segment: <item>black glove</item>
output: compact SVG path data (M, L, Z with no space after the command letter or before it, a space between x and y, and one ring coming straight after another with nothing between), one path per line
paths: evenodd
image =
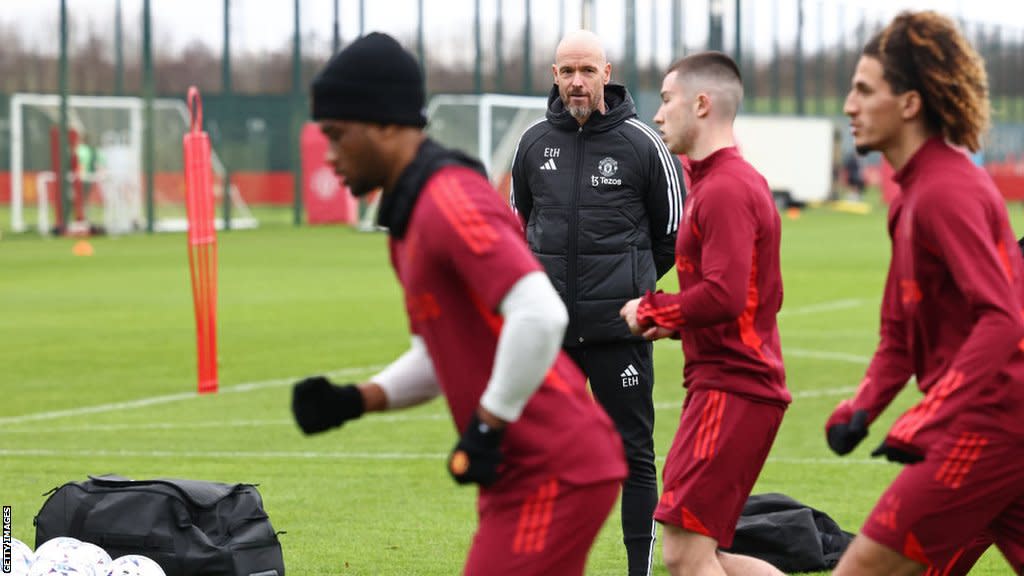
M852 451L868 434L867 424L868 412L863 409L853 411L848 402L843 402L836 409L826 424L826 431L828 446L839 456L845 455Z
M885 456L889 461L905 464L914 464L924 460L924 456L915 446L896 440L889 435L871 454L872 457Z
M448 470L458 484L476 483L485 487L494 483L498 477L498 468L502 460L500 446L504 433L503 429L496 429L484 423L475 412L473 417L454 448L448 460Z
M323 376L314 376L303 379L293 386L292 409L296 422L306 435L322 432L341 425L345 422L363 415L365 408L363 396L354 384L338 385L333 384Z

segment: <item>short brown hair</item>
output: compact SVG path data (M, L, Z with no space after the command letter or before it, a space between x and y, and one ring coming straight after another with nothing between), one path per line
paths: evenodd
M914 12L904 11L869 41L863 51L864 55L878 59L883 67L883 76L895 94L901 94L914 89L922 96L925 123L931 131L942 134L948 141L976 152L980 147L980 140L989 123L988 82L983 60L950 19L933 11Z
M676 61L668 68L666 75L676 72L680 80L690 76L698 78L702 81L716 84L719 89L720 95L725 97L722 101L728 104L724 109L729 111L730 117L734 117L740 106L743 96L743 85L740 71L734 60L726 54L718 51L706 51L689 55Z
M718 51L706 51L693 54L676 60L668 69L666 74L676 72L681 76L686 74L698 72L717 78L735 81L742 85L742 80L740 71L734 60L726 54Z

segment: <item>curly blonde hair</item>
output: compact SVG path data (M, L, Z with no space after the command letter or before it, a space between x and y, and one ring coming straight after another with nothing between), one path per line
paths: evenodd
M950 19L933 11L912 12L906 11L896 16L892 22L874 36L864 48L863 54L878 59L883 66L885 79L897 95L912 90L921 94L926 124L934 132L941 132L948 141L977 152L981 145L981 137L988 128L990 111L988 93L988 80L983 60Z

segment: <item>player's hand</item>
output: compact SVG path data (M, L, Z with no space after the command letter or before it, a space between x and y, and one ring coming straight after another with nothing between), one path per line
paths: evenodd
M299 426L306 435L314 434L339 426L349 420L361 417L366 409L362 394L354 384L335 385L323 376L312 376L304 379L294 384L292 398L292 411Z
M826 423L826 434L828 445L836 454L841 456L849 453L867 436L868 412L862 409L854 411L850 400L844 400L836 408Z
M454 480L459 484L476 483L484 487L491 485L498 479L498 468L502 461L500 446L505 430L490 426L482 420L477 412L473 417L454 448L448 460L448 469Z
M872 457L878 457L883 456L891 461L903 464L914 464L922 461L926 458L919 448L896 439L889 435L871 454Z
M627 301L620 310L620 316L626 323L631 333L635 335L643 335L647 327L640 325L637 318L637 309L642 298L637 298Z
M653 341L669 337L674 337L677 333L670 329L659 326L654 326L649 328L648 328L643 332L643 336L646 340Z

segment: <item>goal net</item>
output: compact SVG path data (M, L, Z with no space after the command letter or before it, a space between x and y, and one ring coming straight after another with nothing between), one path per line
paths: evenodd
M508 197L511 163L520 137L529 126L544 118L547 107L547 98L496 94L476 95L439 95L432 98L428 107L428 134L444 146L461 150L480 160L485 166L492 183L504 197Z
M69 188L71 205L63 207L59 193L57 168L60 164L57 134L60 122L60 99L58 95L18 93L10 98L11 146L11 229L17 233L33 228L44 234L63 224L65 230L101 230L115 235L147 229L146 183L144 169L144 99L132 97L68 96L70 165L61 170ZM176 99L153 99L154 162L152 207L154 229L158 231L182 231L187 229L182 150L182 139L188 129L188 113L184 102ZM235 186L224 187L224 168L215 151L212 157L217 228L223 227L224 194L228 195L227 207L231 228L253 228L257 222ZM68 214L68 222L62 222L62 214Z

